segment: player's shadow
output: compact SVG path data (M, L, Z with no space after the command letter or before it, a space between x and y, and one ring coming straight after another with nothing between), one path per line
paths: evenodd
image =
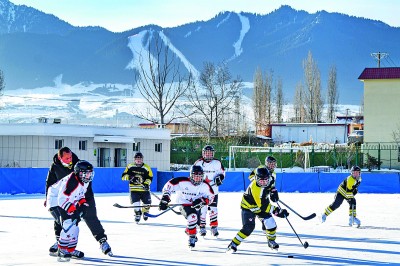
M140 265L147 266L151 265L170 266L186 266L184 265L193 266L202 266L200 265L209 266L217 266L213 264L208 264L200 263L202 264L195 263L191 263L186 261L178 262L180 261L165 260L153 259L137 257L129 256L113 255L115 256L107 258L101 259L99 258L85 257L84 261L85 261L84 265L99 265L97 266L106 265L136 265L134 266ZM87 262L92 262L92 264L85 263Z

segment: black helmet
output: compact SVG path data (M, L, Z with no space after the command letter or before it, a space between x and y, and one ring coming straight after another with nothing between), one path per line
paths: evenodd
M265 164L268 169L268 170L273 171L275 169L276 165L276 159L272 156L267 156L265 159Z
M257 183L260 187L266 187L270 185L273 179L272 178L269 170L265 167L260 167L256 169L256 172L255 179Z
M77 162L74 167L74 172L83 183L87 183L93 180L94 175L93 166L93 165L89 163L90 162L83 160L81 160Z
M192 183L192 184L196 186L201 184L203 181L204 176L204 172L202 167L198 165L193 165L190 170L190 180Z
M205 161L210 161L214 158L214 154L215 150L213 146L211 145L206 145L202 150L202 156Z
M352 166L351 171L350 169L351 172L356 171L361 171L361 168L358 166Z
M142 158L143 160L144 157L142 153L140 152L136 152L134 156L134 158Z

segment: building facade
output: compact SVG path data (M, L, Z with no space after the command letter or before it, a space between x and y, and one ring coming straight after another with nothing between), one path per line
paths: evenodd
M49 167L52 162L53 157L60 147L66 146L70 148L79 158L87 160L97 167L124 167L129 163L133 161L133 155L138 151L142 152L144 156L144 161L152 167L162 170L169 170L170 166L170 130L161 129L122 128L118 127L87 126L50 123L45 123L29 124L0 124L0 167Z

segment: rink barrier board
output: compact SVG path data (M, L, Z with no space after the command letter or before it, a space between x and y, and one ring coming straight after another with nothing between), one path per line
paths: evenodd
M277 173L276 188L281 192L295 192L304 193L327 192L335 192L340 184L350 173L339 173L313 172L311 173ZM44 194L46 177L47 177L48 168L0 168L0 194ZM359 188L359 193L378 193L387 194L400 193L400 173L395 172L390 173L362 172L362 182ZM129 193L128 182L121 180L121 175L125 168L96 168L93 183L93 189L95 193ZM248 178L250 172L226 172L226 177L223 183L219 188L220 192L240 192L244 191L250 182ZM161 191L165 183L170 179L174 177L189 176L189 171L159 171L155 168L152 169L154 175L151 187L151 191Z

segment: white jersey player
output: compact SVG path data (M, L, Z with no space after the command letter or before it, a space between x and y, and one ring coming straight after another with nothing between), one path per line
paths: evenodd
M202 207L212 203L214 199L214 193L211 186L203 180L204 176L203 170L201 166L192 166L190 173L190 177L178 177L170 179L164 186L162 191L163 193L159 206L160 210L166 210L170 201L171 194L176 193L176 200L177 204L182 204L181 210L183 215L187 220L187 227L185 231L189 236L189 241L188 246L192 249L197 241L197 237L196 237L199 212Z
M204 206L201 210L200 225L200 235L205 237L206 233L206 221L207 211L209 211L209 215L211 231L212 235L216 237L219 235L218 230L218 199L219 187L222 183L225 178L225 171L223 166L220 160L214 158L214 148L210 145L206 145L202 151L202 157L193 164L203 167L204 173L204 177L205 181L211 185L214 191L215 197L213 203L208 206Z
M49 211L56 221L63 227L58 242L58 261L69 261L72 256L76 258L83 258L85 253L75 250L78 241L79 231L78 223L81 215L85 210L87 206L85 195L88 186L94 176L93 167L89 162L81 160L77 162L72 173L66 176L48 188L46 201L48 206L50 207Z

